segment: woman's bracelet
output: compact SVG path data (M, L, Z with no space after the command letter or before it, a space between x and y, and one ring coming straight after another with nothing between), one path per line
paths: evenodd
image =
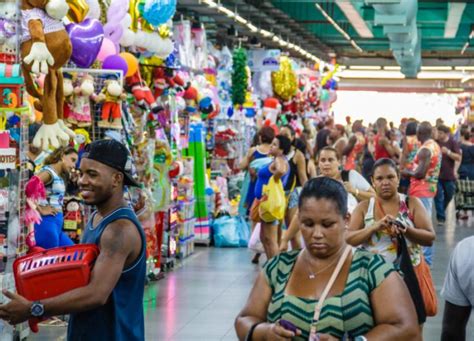
M261 324L266 323L263 321L259 322L258 322L252 325L248 332L246 336L245 341L252 341L253 335L254 332L257 327Z

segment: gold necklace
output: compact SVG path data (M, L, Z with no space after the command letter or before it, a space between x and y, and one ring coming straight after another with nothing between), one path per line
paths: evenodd
M332 266L339 260L341 251L344 248L340 248L342 249L338 252L338 257L335 258L332 262L322 269L315 272L312 271L311 268L312 265L309 260L303 255L303 258L305 258L305 262L307 263L308 267L308 271L309 273L308 278L311 280L315 279L317 275L323 272ZM305 251L306 252L307 252L306 248Z

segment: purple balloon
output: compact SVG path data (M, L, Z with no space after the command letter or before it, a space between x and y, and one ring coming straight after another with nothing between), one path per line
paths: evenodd
M128 66L126 62L121 56L117 55L111 55L106 58L103 63L102 67L103 69L114 70L122 70L123 72L124 78L128 70Z
M71 60L79 67L86 68L92 65L96 58L100 50L104 37L104 30L100 22L95 19L88 18L78 24L71 23L65 27L69 35L73 47L72 51Z

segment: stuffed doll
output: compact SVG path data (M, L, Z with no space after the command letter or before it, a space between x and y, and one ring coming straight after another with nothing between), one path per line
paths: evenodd
M37 209L38 201L46 199L46 190L44 185L40 178L34 175L27 183L25 187L26 203L26 207L24 215L24 222L28 229L26 237L26 244L28 247L29 252L39 251L40 248L36 247L35 234L34 229L34 225L40 223L42 219L40 214Z
M80 83L74 90L74 102L73 109L71 114L72 118L77 126L82 128L91 126L91 109L90 100L96 98L96 94L94 92L94 80L92 76L86 74L81 78Z
M76 198L72 198L65 203L64 222L64 229L69 236L73 241L79 242L79 237L81 233L80 226L82 219L82 213L80 201Z
M73 102L74 100L74 88L73 81L74 83L73 75L65 72L63 75L63 84L64 106L64 119L67 125L70 126L78 123L71 116Z
M86 146L91 143L90 135L89 135L88 131L82 128L78 128L80 129L75 129L74 131L76 135L74 141L74 148L77 150L78 154L78 167L80 162L81 158Z
M121 120L122 116L121 101L127 97L123 92L122 87L119 82L117 76L111 74L105 82L105 85L98 97L98 102L103 102L101 119L98 123L99 127L103 128L122 129L122 124Z
M173 89L180 90L179 88L184 87L185 83L179 75L175 74L172 69L166 69L162 67L157 67L154 71L154 97L157 98L163 94L166 89Z
M63 121L64 115L63 76L60 69L70 58L72 51L71 42L62 22L69 9L66 0L21 0L22 35L20 41L23 74L25 78L26 88L29 94L39 101L35 107L43 112L43 124L35 136L32 144L45 150L51 145L56 148L62 145L67 145L70 138L74 137L73 131L66 127ZM43 93L36 88L29 72L46 74Z
M140 71L137 71L135 74L125 79L128 87L129 87L139 106L145 109L150 109L153 113L157 113L160 109L150 89L143 80L140 75Z

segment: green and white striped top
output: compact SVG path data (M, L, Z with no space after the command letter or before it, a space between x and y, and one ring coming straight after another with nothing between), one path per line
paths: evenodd
M350 338L367 333L374 327L374 321L370 298L371 292L380 285L391 272L396 271L392 264L386 263L383 257L363 250L355 250L353 254L353 258L344 291L339 295L327 298L324 303L317 327L318 333L327 333L340 338L347 332ZM264 267L264 272L273 294L268 308L267 321L274 323L281 319L289 320L302 331L302 335L294 340L308 340L311 325L317 300L297 297L285 294L285 289L300 251L297 250L283 253L269 260Z

